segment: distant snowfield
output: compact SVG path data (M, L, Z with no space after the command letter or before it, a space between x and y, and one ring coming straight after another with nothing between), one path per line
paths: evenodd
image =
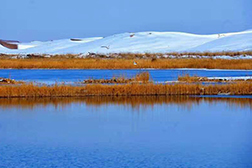
M212 52L221 51L248 51L252 50L252 29L247 31L232 33L227 33L208 35L199 35L186 33L176 32L150 32L128 33L117 34L103 38L104 37L99 37L79 39L75 41L68 39L58 40L43 42L35 41L28 43L24 43L18 44L18 49L14 50L8 49L0 45L0 53L11 54L76 54L99 53L137 53L148 53L146 52L155 53L180 52L204 52L208 51Z

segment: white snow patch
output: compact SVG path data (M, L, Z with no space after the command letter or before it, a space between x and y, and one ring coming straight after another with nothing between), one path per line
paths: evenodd
M219 80L240 80L238 79L245 80L252 79L252 76L241 76L239 77L207 77L208 79Z
M19 49L15 50L6 49L0 45L0 53L15 54L77 54L98 53L106 54L111 53L144 53L148 52L153 53L184 52L188 52L195 51L199 52L212 51L245 51L252 50L252 30L240 32L232 33L227 33L208 35L199 35L187 33L175 32L150 32L128 33L117 34L103 38L102 37L86 38L80 40L82 41L73 41L69 39L58 40L43 42L35 41L28 43L22 43L18 45ZM241 55L237 59L243 58ZM231 58L227 56L227 60ZM249 58L251 59L251 55Z

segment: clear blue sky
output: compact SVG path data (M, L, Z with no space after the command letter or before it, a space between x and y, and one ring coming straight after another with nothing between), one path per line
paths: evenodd
M202 34L207 34L223 32L238 31L252 29L252 0L0 0L0 39L10 39L23 41L40 40L48 40L65 38L80 37L106 36L118 33L128 32L149 31L178 31Z

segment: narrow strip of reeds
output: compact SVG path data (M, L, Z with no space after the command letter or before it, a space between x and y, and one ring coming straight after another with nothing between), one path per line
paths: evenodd
M106 85L98 84L94 85L78 86L61 85L45 86L38 86L31 84L26 84L11 86L0 86L0 97L63 97L72 97L95 96L138 96L161 95L216 95L220 94L237 95L252 95L252 82L239 82L237 83L233 83L222 85L213 85L191 84L155 84L151 83L145 84L136 84L114 85Z
M140 59L134 58L130 59L118 58L109 58L105 59L101 58L68 58L70 59L62 58L36 58L32 59L0 59L0 68L3 69L13 68L16 69L73 69L132 69L151 68L160 69L183 68L196 68L219 69L243 69L252 70L252 59L219 59L199 58L201 59L196 58L176 59Z

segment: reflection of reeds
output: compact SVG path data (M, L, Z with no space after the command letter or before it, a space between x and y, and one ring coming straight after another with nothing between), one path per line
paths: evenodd
M29 68L35 68L40 69L38 68L61 69L125 69L148 68L166 69L173 68L193 68L224 69L252 69L252 59L235 59L231 60L225 59L209 59L203 58L199 59L195 58L179 59L154 59L155 61L152 59L139 59L133 58L129 59L121 58L112 58L108 59L100 58L59 58L55 58L17 59L0 59L0 68L14 68L18 69ZM137 62L137 65L134 65L134 62Z
M238 82L236 83L230 83L223 85L212 85L190 84L185 84L177 83L169 84L155 84L151 83L145 84L136 84L114 85L103 85L99 84L95 85L77 86L58 85L48 86L38 86L31 84L26 84L11 86L0 86L0 97L65 97L102 96L136 96L159 95L215 95L220 94L241 95L252 95L252 82Z
M114 97L108 96L104 96L102 97L94 97L72 98L22 98L0 99L0 108L9 108L13 107L24 108L34 108L37 106L41 106L46 107L44 106L52 105L56 107L64 107L70 104L76 103L85 104L88 106L100 106L108 104L119 105L129 105L134 108L135 107L142 106L146 107L156 105L163 105L174 104L181 105L186 107L199 104L203 101L205 101L208 103L215 103L224 102L230 105L235 105L241 107L247 107L252 108L252 99L246 98L202 98L198 97L178 96L133 96L129 97L125 96Z

